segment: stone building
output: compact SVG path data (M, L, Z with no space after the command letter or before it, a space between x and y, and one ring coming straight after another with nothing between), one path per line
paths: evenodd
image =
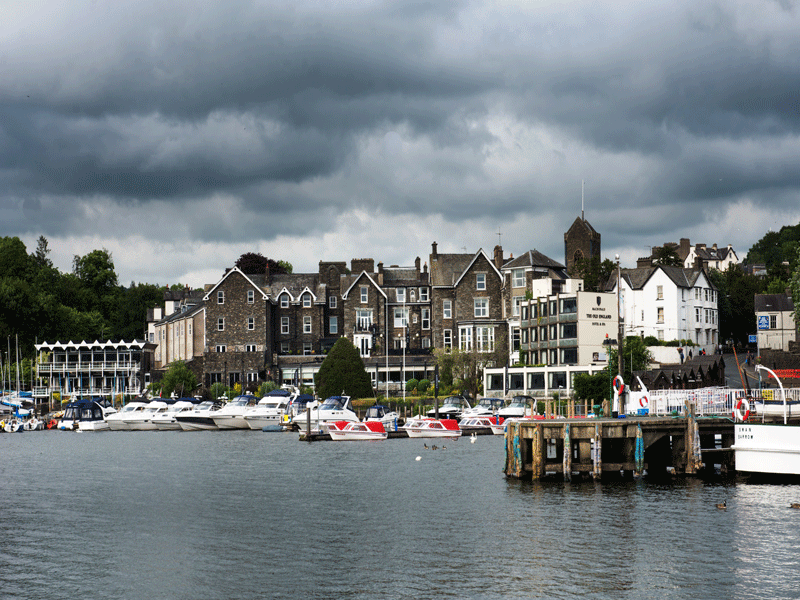
M576 219L568 230L564 235L565 247L565 261L567 273L574 274L573 268L576 262L582 259L590 259L594 257L600 260L601 250L601 235L591 225L585 218L582 211L581 216Z

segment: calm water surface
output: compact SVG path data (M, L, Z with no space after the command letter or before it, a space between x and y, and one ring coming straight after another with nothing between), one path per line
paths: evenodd
M800 511L788 509L789 502L800 501L800 486L756 485L734 481L710 483L689 479L663 484L648 482L542 484L506 479L501 472L505 449L499 436L445 443L447 450L424 451L421 440L404 441L301 444L295 434L244 432L40 432L0 435L0 512L3 528L0 538L0 597L32 599L433 598L629 598L734 599L800 597ZM715 505L727 498L728 511L717 511Z

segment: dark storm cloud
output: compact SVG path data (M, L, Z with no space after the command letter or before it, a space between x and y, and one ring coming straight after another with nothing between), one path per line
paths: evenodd
M797 205L799 164L800 19L795 3L728 2L502 3L478 2L236 2L38 3L9 2L0 49L0 198L8 234L32 229L91 231L95 213L112 220L116 206L135 219L182 217L183 236L222 241L231 236L321 235L338 215L358 210L413 215L422 223L434 215L450 223L512 221L527 213L540 213L568 228L577 211L580 179L591 180L592 203L602 207L592 224L613 241L620 210L649 209L659 216L655 226L678 231L686 208L714 213L743 198L777 207ZM237 214L209 220L208 212L234 206Z

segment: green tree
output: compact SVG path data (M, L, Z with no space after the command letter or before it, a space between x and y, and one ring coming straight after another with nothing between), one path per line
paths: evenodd
M613 276L616 271L616 264L609 259L605 259L601 262L599 257L594 256L587 258L582 258L575 262L571 275L574 277L583 279L584 283L584 290L589 291L598 292L603 291L608 280Z
M581 400L590 400L594 403L598 403L605 399L608 399L609 393L609 374L607 368L601 371L591 375L587 374L576 374L573 383L573 389L577 398Z
M241 255L234 265L246 274L265 274L268 265L271 274L288 274L292 273L292 265L285 261L276 261L265 257L259 253L248 252Z
M340 337L328 353L315 377L315 385L319 396L323 398L341 394L348 395L354 398L368 398L374 396L371 381L358 350L346 337Z
M623 360L623 378L626 383L630 384L633 379L633 372L646 370L653 359L651 352L649 351L642 338L638 336L627 336L624 341L622 346ZM609 368L611 373L618 374L618 347L612 346L609 353Z
M678 249L677 245L673 243L668 243L663 246L653 247L653 263L657 265L683 267L683 263L678 255L677 249Z
M112 315L112 337L126 340L141 339L145 334L145 324L148 310L160 305L163 301L164 295L164 288L153 284L137 284L132 282L130 287L122 289Z
M735 265L731 265L723 272L713 269L708 271L710 281L717 288L720 334L722 340L732 340L734 344L743 345L747 343L748 335L755 332L756 324L755 319L754 296L765 292L767 282L757 277L745 273L742 269Z
M174 391L178 397L182 397L193 392L197 385L197 380L195 375L186 365L183 361L175 361L170 366L161 381L161 390L163 396L171 396Z
M798 305L800 305L800 245L796 251L796 265L790 277L788 284L793 299L795 299L795 310L792 315L797 325L800 326L800 313L798 310Z

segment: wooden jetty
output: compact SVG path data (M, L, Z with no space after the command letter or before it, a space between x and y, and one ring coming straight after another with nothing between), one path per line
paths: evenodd
M708 468L716 464L720 465L723 472L734 471L734 456L731 447L734 442L734 422L728 418L695 417L690 410L685 415L670 417L645 417L531 420L509 423L506 435L506 457L504 470L507 476L530 479L542 479L546 477L562 477L566 482L575 477L595 477L628 475L641 476L646 471L649 476L674 474L700 475L704 465Z

